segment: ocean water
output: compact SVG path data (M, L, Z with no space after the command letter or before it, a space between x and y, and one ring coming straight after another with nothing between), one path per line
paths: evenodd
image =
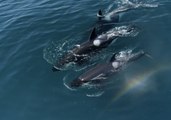
M78 89L74 91L67 88L66 84L94 65L88 63L81 66L69 66L66 70L58 72L52 72L52 64L66 51L81 41L87 40L91 30L97 22L96 13L100 8L107 12L130 2L127 0L64 0L44 0L40 1L34 0L8 0L4 1L0 0L0 5L0 92L0 120L105 120L153 120L151 119L159 120L163 119L167 120L171 119L170 110L171 112L171 83L170 79L171 65L171 9L171 2L168 0L133 0L132 2L138 5L145 5L146 7L137 9L124 13L121 17L119 25L136 25L139 29L139 35L132 37L123 37L119 39L98 55L93 57L90 62L94 64L105 61L110 58L113 52L126 49L130 49L143 50L152 56L152 59L145 57L131 64L117 76L112 77L109 81L114 81L114 83L107 85L102 89L92 90L90 88Z

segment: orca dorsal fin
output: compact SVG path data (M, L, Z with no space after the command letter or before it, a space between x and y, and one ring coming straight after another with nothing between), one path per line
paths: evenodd
M114 53L111 58L110 61L111 62L112 62L116 60L115 56L116 58L117 53Z
M100 20L105 17L103 15L102 13L102 10L100 8L97 14L98 19Z
M96 28L94 27L92 31L89 39L90 41L94 40L97 36L96 32Z
M98 15L101 16L102 16L102 12L101 8L98 12Z

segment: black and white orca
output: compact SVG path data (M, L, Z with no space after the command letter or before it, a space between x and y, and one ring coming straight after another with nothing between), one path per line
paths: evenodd
M110 60L111 61L101 64L99 64L87 71L71 82L70 87L75 88L81 87L82 86L88 83L93 84L98 84L107 79L118 72L122 70L123 66L140 58L145 55L145 53L144 51L140 51L136 53L132 53L132 50L127 50L129 51L122 51L118 53L115 53Z
M130 2L128 2L128 3L124 5L113 10L112 11L105 14L104 15L101 9L100 9L97 14L98 20L103 23L109 22L112 23L110 22L114 23L118 23L120 19L121 16L125 13L129 11L134 10L140 8L144 8L149 7L142 4L141 6L141 4L137 4Z
M78 63L82 61L86 58L92 54L105 48L115 39L117 38L117 35L107 32L100 35L98 35L97 36L96 31L95 27L92 31L91 35L90 36L89 40L86 40L88 41L82 43L79 45L77 45L65 55L54 65L52 70L55 71L61 70L60 69L61 67L69 63L73 62Z

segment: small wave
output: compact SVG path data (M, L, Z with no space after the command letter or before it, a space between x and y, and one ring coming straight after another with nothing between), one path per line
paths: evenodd
M66 52L66 47L67 47L69 43L70 42L66 41L62 43L58 43L53 41L47 45L48 46L44 48L43 53L43 58L50 64L54 64L58 58L60 58L63 54L64 53Z
M120 3L123 5L130 5L136 7L158 7L158 5L156 2L155 4L153 3L150 4L148 1L144 1L144 2L139 1L135 0L137 1L124 0L120 0ZM151 0L151 2L152 2L152 1Z
M77 91L77 89L74 89L69 86L66 80L67 78L67 77L66 75L63 79L63 83L66 88L72 91Z
M122 0L118 2L118 8L113 11L116 13L125 12L131 10L141 8L155 8L159 6L159 4L157 3L149 3L137 2L139 1L132 2L128 0Z
M105 9L105 14L106 14L112 9L113 5L114 4L110 4L106 10Z
M87 90L86 91L86 96L89 97L99 97L104 94L105 91L103 91L105 90L101 88L103 87L99 84L97 84L87 83L83 85L82 88L83 89Z
M77 47L77 45L76 41L80 41L81 34L85 33L83 32L77 33L73 32L71 33L64 38L61 39L57 41L53 41L55 40L49 42L49 43L43 50L43 57L49 64L53 64L57 62L55 61L58 60L60 58L69 50L74 47L74 45L75 43ZM77 34L77 36L74 35ZM88 29L87 31L89 31ZM74 36L76 37L73 37Z
M134 7L137 8L142 8L140 7L145 8L154 8L158 7L158 4L145 4L141 3L139 4L135 4Z
M64 86L68 89L72 91L77 91L77 89L72 89L74 88L69 87L69 85L67 85L64 81Z
M87 97L99 97L103 95L104 93L104 91L100 91L102 92L98 92L93 94L86 94Z
M165 13L163 14L162 14L150 17L151 20L155 20L161 18L171 16L171 14L169 13Z
M124 37L136 37L134 36L138 35L138 33L139 33L137 28L136 27L128 26L119 26L121 27L116 27L110 30L108 33L114 34L115 36Z

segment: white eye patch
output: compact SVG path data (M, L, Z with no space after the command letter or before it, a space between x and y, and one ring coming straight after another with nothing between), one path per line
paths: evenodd
M79 80L84 81L84 79L82 78Z
M94 40L93 43L94 46L100 46L101 42L100 40Z
M112 62L112 65L114 68L115 69L119 67L119 62Z

